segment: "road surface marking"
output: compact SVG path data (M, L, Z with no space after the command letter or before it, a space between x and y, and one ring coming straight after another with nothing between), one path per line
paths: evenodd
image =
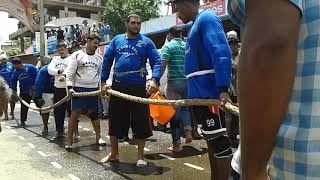
M48 155L47 156L44 152L40 151L37 151L37 153L43 157L47 157Z
M87 128L83 128L83 130L88 131L89 131L91 130Z
M13 134L17 134L17 132L15 130L11 130L11 131Z
M202 170L201 171L205 169L203 168L189 163L183 163L187 166L198 170Z
M79 180L81 179L72 174L68 174L68 175L71 179L72 180Z
M56 162L51 162L50 164L54 166L54 167L58 169L62 169L62 166Z
M162 154L160 154L158 155L169 160L173 160L172 161L176 159L169 156Z
M35 148L35 146L31 143L28 143L26 144L32 148Z
M20 136L18 136L20 139L25 141L26 139L24 137Z

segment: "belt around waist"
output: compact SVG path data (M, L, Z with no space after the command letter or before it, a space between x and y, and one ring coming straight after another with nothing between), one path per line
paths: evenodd
M146 70L143 68L141 68L141 69L133 71L118 72L114 72L115 76L121 77L126 76L130 74L134 74L139 73L141 77L144 77L146 73L147 74Z
M197 76L209 74L214 74L215 72L215 70L213 69L209 70L203 70L194 72L187 75L186 76L187 79Z

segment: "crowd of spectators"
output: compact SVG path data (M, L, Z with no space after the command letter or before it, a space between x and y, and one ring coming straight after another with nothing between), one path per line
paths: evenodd
M82 24L82 25L77 24L64 27L64 30L62 27L58 27L58 30L54 29L51 29L51 31L47 31L48 37L52 36L56 36L58 43L64 41L67 46L70 49L75 47L73 46L84 46L86 43L86 38L90 35L100 36L100 42L109 42L110 40L109 33L110 35L110 26L107 21L103 20L102 22L98 23L94 22L90 25L89 25L87 20L84 20Z

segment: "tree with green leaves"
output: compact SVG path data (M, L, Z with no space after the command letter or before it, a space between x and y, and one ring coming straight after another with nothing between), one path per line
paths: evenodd
M138 14L141 18L142 22L146 21L150 19L159 17L159 11L158 4L161 2L158 0L108 0L106 3L106 8L102 18L103 19L107 21L111 27L111 36L126 32L126 29L124 23L125 22L128 15L133 13Z
M9 57L11 57L21 54L21 52L20 48L12 47L14 48L10 48L6 50L5 49L5 54Z

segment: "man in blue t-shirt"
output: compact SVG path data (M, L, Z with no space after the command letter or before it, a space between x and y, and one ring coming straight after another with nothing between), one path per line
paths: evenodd
M11 63L13 64L14 68L15 69L11 78L11 82L10 86L12 89L12 96L17 96L17 83L19 80L20 97L29 104L31 100L34 92L34 83L38 73L38 69L33 65L29 64L23 64L21 60L21 59L16 57L12 59ZM23 126L25 126L25 122L27 119L28 110L29 108L22 103L21 104L21 113L20 111L21 118L20 118L22 127Z
M175 5L179 18L185 23L194 22L188 36L185 60L185 71L188 83L188 92L189 98L206 99L219 99L224 103L231 101L227 90L230 84L231 74L231 54L221 21L213 12L209 10L203 11L199 13L199 9L200 5L199 0L175 0L171 1ZM211 168L212 168L212 179L228 179L230 167L230 163L232 152L226 132L226 128L222 126L224 124L219 112L219 107L214 106L210 107L193 107L192 109L199 124L202 124L202 133L207 142Z
M9 85L10 85L11 76L12 76L14 70L12 64L7 62L7 58L5 54L1 54L0 57L0 77L1 75L6 82L8 86ZM14 113L15 103L16 101L12 98L9 99L11 112L10 113L12 119L14 119ZM8 120L9 119L8 114L8 108L7 103L4 108L4 113L5 115L4 120Z
M44 66L40 69L35 81L35 102L38 108L39 107L48 107L53 105L54 97L54 83L55 77L50 75L48 72L48 65L47 65L45 66ZM50 110L48 111L41 111L40 113L43 121L44 127L43 131L40 133L44 136L48 136L48 122Z
M161 62L160 57L154 44L150 39L140 34L141 24L141 19L138 15L132 14L127 19L126 25L127 29L127 33L116 36L110 43L104 57L101 76L101 81L103 84L103 92L106 93L109 88L105 83L109 76L112 65L114 61L114 71L112 89L124 93L141 97L145 97L149 94L155 93L158 89L158 85L161 74ZM111 146L111 153L100 161L107 162L118 160L118 139L122 138L126 135L131 122L131 126L133 133L133 137L137 139L138 147L138 156L137 167L144 167L147 163L144 159L144 153L145 139L152 135L151 127L149 117L149 110L147 105L135 103L123 100L111 95L109 107L109 113L110 117L109 122L109 131ZM146 77L147 73L146 68L147 59L149 59L150 65L152 69L152 78L147 84L147 89L146 86Z

